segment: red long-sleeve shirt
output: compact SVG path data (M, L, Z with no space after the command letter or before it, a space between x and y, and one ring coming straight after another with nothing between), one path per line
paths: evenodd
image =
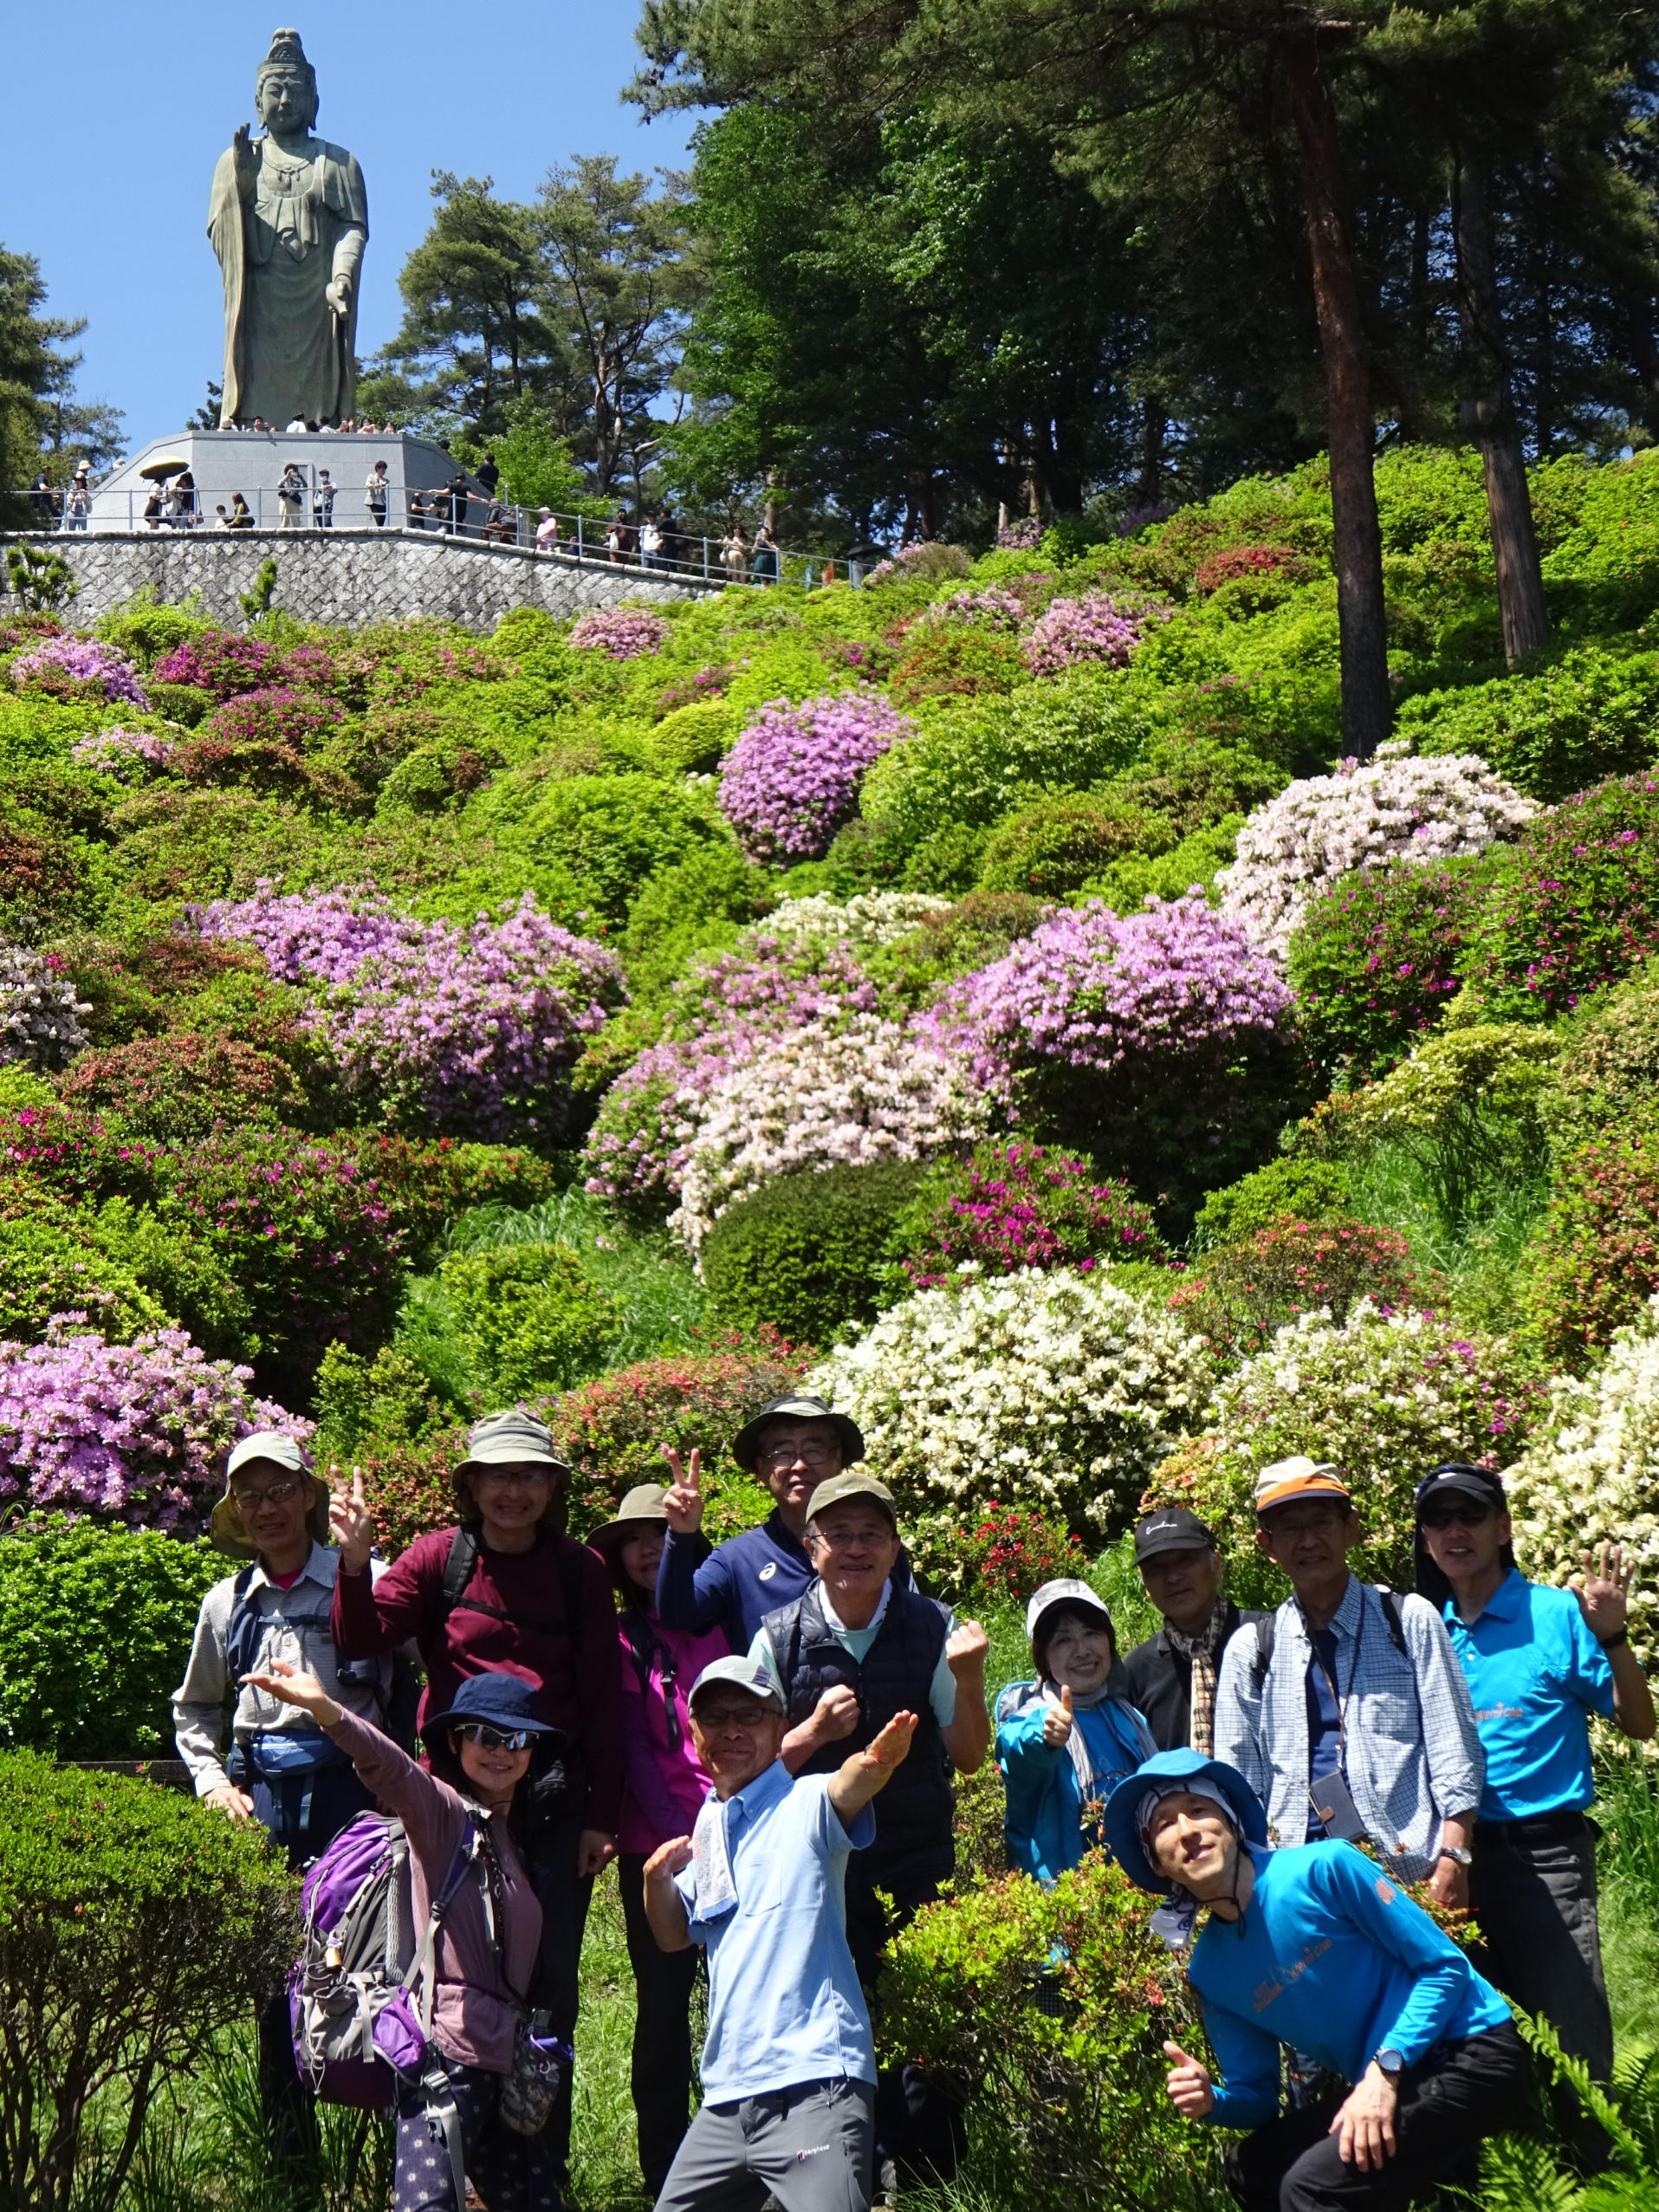
M331 1631L339 1653L351 1658L375 1657L413 1638L428 1675L419 1715L447 1709L462 1679L486 1671L505 1670L533 1683L540 1693L544 1717L571 1738L566 1761L573 1795L583 1807L582 1826L612 1836L617 1831L623 1784L620 1670L613 1597L605 1561L575 1540L543 1534L528 1553L503 1554L479 1546L476 1567L463 1599L442 1618L442 1586L454 1531L443 1529L419 1538L373 1583L368 1572L339 1573L334 1600ZM561 1554L575 1554L582 1562L580 1618L573 1638L566 1621Z

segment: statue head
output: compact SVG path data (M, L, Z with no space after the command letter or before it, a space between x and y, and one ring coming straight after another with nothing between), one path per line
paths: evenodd
M268 55L257 70L255 107L264 127L287 133L314 129L320 101L314 71L305 55L297 30L280 28L274 33Z

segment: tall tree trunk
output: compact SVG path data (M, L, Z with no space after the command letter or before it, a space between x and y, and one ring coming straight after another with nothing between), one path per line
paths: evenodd
M1454 217L1460 289L1473 388L1460 411L1460 422L1471 432L1481 450L1507 665L1512 668L1545 643L1549 632L1541 570L1519 429L1513 405L1507 349L1493 261L1483 174L1477 164L1467 157L1458 162L1454 184Z
M1168 418L1160 395L1150 394L1143 400L1140 445L1140 467L1137 481L1137 503L1144 507L1158 505L1163 485L1164 446L1168 426Z
M1339 622L1344 752L1363 760L1371 756L1392 728L1392 706L1388 670L1382 555L1373 472L1374 431L1367 350L1344 208L1343 172L1335 114L1313 32L1299 32L1275 42L1275 55L1285 76L1300 148L1312 283L1325 374Z

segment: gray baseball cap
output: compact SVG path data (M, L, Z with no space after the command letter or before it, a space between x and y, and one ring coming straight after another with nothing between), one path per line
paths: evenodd
M688 1697L688 1708L693 1711L706 1691L724 1684L736 1688L781 1713L787 1710L782 1693L764 1663L746 1655L733 1654L714 1659L702 1670Z
M1062 1577L1042 1585L1028 1601L1026 1619L1027 1638L1034 1641L1039 1626L1045 1615L1061 1605L1070 1605L1085 1609L1098 1616L1108 1631L1113 1631L1109 1609L1095 1590L1083 1580Z

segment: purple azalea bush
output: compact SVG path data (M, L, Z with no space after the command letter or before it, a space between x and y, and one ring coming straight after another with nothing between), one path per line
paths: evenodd
M826 852L836 831L854 810L860 778L874 762L918 727L874 692L856 692L816 697L794 706L784 700L768 702L752 717L722 766L719 805L753 860L781 865L818 859Z
M283 684L254 689L234 695L216 708L207 726L214 738L237 744L283 744L299 750L327 736L343 717L344 710L337 700Z
M1149 1211L1122 1184L1100 1181L1089 1160L1022 1140L996 1139L977 1146L970 1158L937 1169L906 1216L903 1270L918 1288L932 1287L957 1268L973 1265L988 1274L1006 1275L1027 1268L1067 1267L1086 1274L1104 1259L1164 1261L1169 1255Z
M10 672L13 682L22 688L32 683L68 682L98 687L106 699L129 704L144 712L149 704L137 668L126 656L99 639L62 635L47 639L40 646L12 661Z
M1027 666L1038 676L1056 676L1081 663L1104 663L1114 666L1124 666L1149 626L1168 619L1168 610L1151 602L1118 599L1104 592L1090 592L1079 598L1056 598L1032 626L1024 640L1023 652Z
M20 1500L29 1511L59 1510L130 1526L198 1534L221 1491L224 1455L237 1439L256 1430L273 1429L305 1441L313 1424L250 1394L251 1370L209 1359L182 1330L161 1330L118 1346L78 1327L83 1314L57 1315L41 1346L0 1342L0 1498Z
M176 741L148 733L111 727L77 740L71 748L71 756L77 763L106 772L120 783L134 786L165 770L176 748Z
M276 648L265 641L232 632L208 630L174 646L156 663L152 674L157 682L185 685L210 691L220 702L239 692L256 690L275 678L282 658Z
M204 937L248 943L263 957L275 976L313 993L305 1022L325 1036L349 1086L375 1099L390 1119L404 1125L494 1141L560 1133L569 1111L568 1074L585 1041L625 996L619 963L610 951L552 923L526 892L517 909L495 920L483 915L464 930L444 921L421 923L364 892L284 893L267 880L250 900L217 902L189 911L186 924Z
M664 618L645 610L616 607L592 609L579 617L569 632L568 643L574 648L599 651L612 659L625 660L661 651L668 638L670 626Z

